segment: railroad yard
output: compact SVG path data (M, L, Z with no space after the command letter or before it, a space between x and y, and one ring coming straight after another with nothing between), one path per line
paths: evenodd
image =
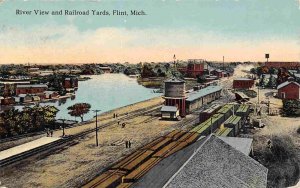
M95 148L95 135L94 131L79 138L73 140L71 144L53 151L50 156L46 153L26 159L27 162L21 165L16 165L5 167L1 169L1 181L5 186L12 187L30 187L34 186L41 187L71 187L78 186L92 177L93 177L110 164L114 163L119 159L152 140L177 128L187 128L187 124L169 121L159 121L159 107L162 102L162 98L155 98L150 100L125 107L107 113L100 117L99 126L109 124L110 126L100 129L99 134L99 147ZM95 123L92 123L64 130L67 135L74 134L89 130L95 127ZM125 147L124 140L131 140L132 146L130 149ZM194 115L189 115L185 121L197 119ZM112 118L114 113L120 113L119 120ZM125 122L126 125L124 129L117 123L118 121ZM54 137L61 136L62 131L55 131ZM143 111L146 114L140 115ZM44 181L46 177L47 181Z
M197 140L213 133L218 136L228 136L235 137L242 133L244 137L254 137L254 152L266 140L257 140L262 136L266 136L282 134L294 134L299 122L283 129L283 124L289 124L291 118L282 118L278 116L266 116L266 107L262 103L262 113L261 118L266 127L253 130L245 134L243 130L248 121L248 117L250 113L250 108L254 108L257 98L251 98L249 104L241 105L234 102L235 97L232 88L232 83L235 78L242 77L248 74L253 65L244 66L240 65L235 68L234 74L230 77L222 78L218 81L223 90L215 90L216 86L206 86L206 89L195 91L190 95L197 100L179 98L166 97L170 104L178 103L176 107L179 113L186 109L192 109L191 106L198 106L197 110L191 111L178 121L163 120L160 110L164 104L164 97L158 97L104 113L97 117L99 129L98 134L99 146L95 147L95 119L82 125L65 129L66 137L59 140L59 143L38 152L19 162L17 161L1 168L1 183L8 187L118 187L130 187L159 162L178 151L192 144ZM272 90L261 90L261 101L270 100L274 108L280 109L280 100L269 95ZM26 138L15 141L10 145L18 145L26 143L31 139ZM58 139L62 134L62 130L53 132L53 137ZM179 88L183 82L171 79L170 83L175 82ZM189 101L189 106L185 107L185 100ZM299 147L299 139L294 138ZM178 96L185 95L181 90ZM251 118L258 118L251 113Z
M64 145L51 150L51 153L45 152L28 158L21 165L12 165L1 169L1 181L5 186L12 187L74 187L82 185L89 181L120 159L146 144L174 130L191 130L192 126L198 123L199 119L199 113L195 112L186 116L182 121L161 121L159 109L164 101L160 96L149 100L124 107L105 113L98 118L99 126L99 147L95 147L95 123L93 122L79 126L66 129L66 135L80 135ZM220 83L223 87L223 96L215 102L220 104L230 102L235 98L229 90L232 86L232 77L221 79ZM205 127L205 122L194 129L195 134L200 135L204 131L206 135L210 133ZM54 132L53 137L58 137L62 135L62 130ZM126 148L124 142L130 140L132 144L131 148ZM241 67L237 67L237 71L234 76L241 76L236 74L242 74ZM113 118L113 114L119 114L118 118ZM222 122L218 118L212 121ZM121 123L125 123L125 128L121 127ZM224 131L227 134L231 131ZM217 131L215 126L213 131ZM18 144L23 143L19 140ZM227 113L231 113L231 109ZM216 126L220 125L217 122Z

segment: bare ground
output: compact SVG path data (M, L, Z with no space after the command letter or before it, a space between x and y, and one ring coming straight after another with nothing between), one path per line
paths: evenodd
M92 178L103 170L123 157L148 142L176 128L183 126L177 122L159 120L159 112L156 112L131 119L126 121L126 127L122 128L116 123L99 131L99 147L95 147L95 133L89 134L84 138L79 140L77 144L62 151L36 161L31 161L25 164L3 168L0 172L0 180L4 186L11 187L78 187L88 180ZM113 113L125 113L144 108L148 106L158 105L162 103L162 98L154 98L154 99L116 110L104 115L100 117L101 123L111 121L106 117L113 117ZM66 130L66 134L74 134L94 127L96 123L91 123L83 126L71 128ZM124 140L131 140L133 147L129 149L125 148ZM55 131L54 136L61 136L61 131ZM194 118L194 115L190 115L186 118ZM112 143L120 144L112 147Z

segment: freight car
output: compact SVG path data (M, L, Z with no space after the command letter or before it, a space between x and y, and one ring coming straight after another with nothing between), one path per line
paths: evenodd
M201 135L207 135L213 132L225 121L224 114L214 114L213 116L208 119L191 130L191 132L196 132L200 134Z
M245 118L249 115L250 111L250 106L248 105L243 105L245 104L241 105L240 105L236 112L236 115L240 116L244 118Z
M234 132L232 128L224 127L225 128L221 128L217 130L215 134L218 136L225 136L223 137L230 136L228 137L234 136Z
M239 116L233 115L231 116L225 121L224 126L229 128L233 128L234 136L237 136L239 134L239 130L242 128L242 124L241 117Z
M224 114L224 118L226 119L230 117L232 115L233 115L236 108L235 108L234 104L227 104L225 105L221 108L221 109L217 111L217 113L222 114Z
M201 123L205 121L211 117L212 115L216 113L216 111L217 111L222 107L218 104L214 104L212 105L208 108L204 110L201 112L200 113L199 118L199 122Z

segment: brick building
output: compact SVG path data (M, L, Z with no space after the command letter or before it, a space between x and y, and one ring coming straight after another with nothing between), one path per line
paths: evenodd
M236 78L238 79L234 79L233 82L233 88L236 89L249 89L254 86L254 80L246 78Z
M265 65L266 67L271 68L281 68L292 69L296 69L300 67L300 62L266 62Z
M74 77L69 77L71 78L65 78L64 83L63 81L63 86L65 89L78 88L78 78Z
M278 97L282 99L300 99L300 84L296 82L292 81L287 81L283 83L279 85L278 84L277 90L278 88Z
M199 75L200 76L204 74L204 60L198 59L189 59L188 62L187 66L184 68L178 68L177 70L179 71L187 77L195 78Z
M48 89L48 86L44 84L36 84L32 85L17 85L16 88L16 95L23 94L35 94L42 93Z

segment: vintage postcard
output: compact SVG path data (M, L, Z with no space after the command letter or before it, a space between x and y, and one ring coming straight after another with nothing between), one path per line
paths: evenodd
M0 0L0 188L194 188L300 188L300 0L77 0Z

